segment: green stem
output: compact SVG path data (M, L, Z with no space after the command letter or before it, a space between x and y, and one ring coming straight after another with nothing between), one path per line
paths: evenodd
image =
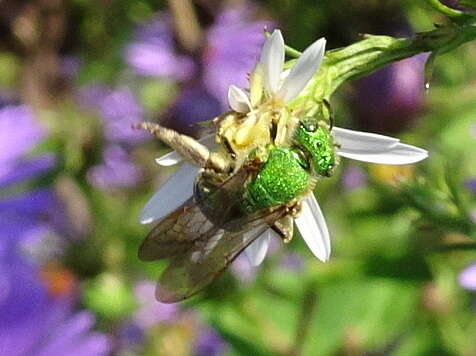
M290 57L295 58L297 58L303 53L287 45L285 45L285 53Z
M305 342L311 328L317 306L317 281L310 281L305 290L302 302L301 308L300 315L296 328L296 332L293 344L286 356L301 356Z
M448 7L443 4L438 0L427 0L430 6L431 6L436 10L445 15L452 18L459 18L464 17L467 15L461 11Z
M460 25L451 24L446 26L437 28L431 31L416 34L413 38L396 38L385 36L366 35L363 40L343 48L327 51L321 67L305 90L295 102L298 106L306 105L310 98L314 99L309 104L314 107L315 102L321 103L329 98L343 83L369 74L381 68L390 63L422 53L431 52L435 54L445 53L465 43L476 39L476 25L472 24Z

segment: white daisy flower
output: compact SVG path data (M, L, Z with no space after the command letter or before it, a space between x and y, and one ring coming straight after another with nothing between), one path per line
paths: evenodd
M297 97L317 71L323 58L325 50L325 39L319 39L305 50L288 73L283 74L285 51L283 38L279 30L275 30L265 42L257 68L261 71L266 98L277 105L285 105ZM404 165L418 162L428 157L427 151L417 147L401 143L399 139L376 134L333 127L332 132L335 141L338 145L337 154L343 157L365 162L389 165ZM200 169L188 163L184 163L168 181L162 185L145 206L140 217L141 223L146 224L163 218L193 196L193 186ZM329 260L331 249L330 237L326 222L315 196L311 193L302 200L302 208L300 214L295 220L296 225L309 248L318 259L324 262ZM257 266L265 259L271 237L277 234L269 228L245 250L252 265ZM246 113L252 111L256 103L253 93L249 96L244 90L232 85L229 89L228 97L230 106L235 112ZM168 166L181 163L182 157L173 151L155 160L159 165ZM214 146L214 135L203 137L200 142L210 148Z
M289 72L283 72L285 56L285 49L283 37L279 30L275 30L269 38L265 41L257 68L263 79L263 83L266 94L278 104L287 104L297 97L305 87L313 76L317 71L323 59L325 51L326 40L322 38L316 41L303 52ZM228 99L230 107L235 111L242 113L246 113L250 111L255 104L253 97L249 98L245 91L231 84L228 94Z

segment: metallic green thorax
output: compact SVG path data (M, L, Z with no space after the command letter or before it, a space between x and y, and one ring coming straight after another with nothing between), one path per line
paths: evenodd
M271 148L267 161L263 165L256 177L247 187L248 198L247 201L248 208L257 209L265 208L287 203L306 192L309 186L311 178L305 163L301 158L297 150L285 147Z
M299 145L303 148L305 152L311 156L311 166L315 174L328 177L332 175L333 169L336 165L335 150L334 144L329 130L326 126L318 124L312 117L308 119L304 119L297 128L295 134L295 139Z

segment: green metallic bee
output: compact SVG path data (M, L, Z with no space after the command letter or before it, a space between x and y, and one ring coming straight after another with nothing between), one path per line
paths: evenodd
M251 255L255 265L261 262L266 252L267 243L260 244L274 234L287 243L292 238L294 221L314 254L324 262L329 258L330 244L327 226L312 192L319 179L331 176L338 162L338 155L370 162L392 164L407 164L426 158L426 151L408 145L400 144L398 139L332 127L328 107L325 103L317 103L298 95L309 85L320 64L324 54L325 40L321 39L306 49L289 71L283 71L284 55L284 44L280 31L275 31L265 42L259 63L251 74L249 93L231 85L228 97L232 111L213 120L214 134L199 141L153 123L143 123L137 126L148 131L176 150L157 160L162 166L176 163L182 158L188 161L176 172L176 179L166 182L145 206L141 219L143 223L159 221L143 242L139 250L139 258L145 261L168 259L169 263L159 280L156 296L161 302L176 302L192 296L213 281L244 250Z
M201 159L208 162L196 179L193 197L157 224L140 247L139 256L142 260L148 261L166 258L172 259L170 264L161 277L157 294L159 300L165 302L175 302L186 298L196 293L218 276L234 259L243 250L265 231L270 228L287 242L293 237L293 219L299 212L300 200L313 190L318 178L330 176L337 162L334 144L328 126L316 118L307 118L295 126L290 142L283 147L270 143L264 147L254 147L244 160L238 160L239 153L230 149L230 145L224 145L223 152ZM143 122L142 127L158 135L170 131L158 125ZM222 158L228 156L228 161Z

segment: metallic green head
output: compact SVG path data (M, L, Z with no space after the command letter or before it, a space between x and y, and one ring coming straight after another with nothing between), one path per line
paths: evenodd
M319 175L328 177L332 175L336 162L335 148L330 131L325 125L320 125L316 119L311 117L312 118L305 118L301 121L296 130L295 138L297 142L311 158L311 167L314 172Z

